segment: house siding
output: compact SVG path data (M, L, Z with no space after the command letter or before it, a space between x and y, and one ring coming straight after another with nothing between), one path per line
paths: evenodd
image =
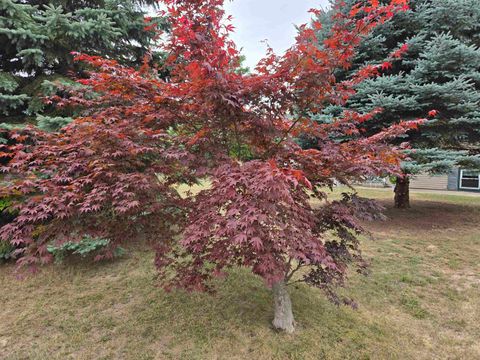
M410 186L413 189L419 189L442 190L447 190L449 185L449 179L448 175L437 175L433 176L428 174L421 174L412 178Z

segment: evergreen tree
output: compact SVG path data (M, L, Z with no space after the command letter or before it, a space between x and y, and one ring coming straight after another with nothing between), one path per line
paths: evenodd
M413 148L408 154L410 159L403 164L403 175L396 178L395 205L400 208L409 207L409 177L420 172L445 173L455 166L479 167L480 162L480 4L477 0L414 0L409 2L411 10L397 14L395 18L379 27L362 42L353 67L343 72L344 79L365 64L385 63L382 75L365 81L357 86L357 94L350 99L345 107L368 113L376 108L382 108L383 112L377 115L374 120L365 124L366 133L370 134L400 121L429 115L430 120L417 131L412 131L400 141L409 141ZM330 29L327 21L321 31L326 37ZM358 1L348 0L349 8L350 12ZM341 111L342 107L330 108L333 113ZM400 51L404 52L402 56L394 56ZM320 18L326 18L328 14L320 14Z
M15 123L29 121L36 121L47 129L55 130L69 121L69 110L59 111L44 104L42 97L56 92L58 84L69 84L71 76L82 76L83 68L73 62L72 51L81 52L115 59L124 64L131 66L140 64L152 45L152 40L157 33L149 30L156 26L163 26L163 21L159 18L146 18L146 5L156 1L112 0L84 0L80 1L66 0L0 0L0 75L0 115L5 123Z

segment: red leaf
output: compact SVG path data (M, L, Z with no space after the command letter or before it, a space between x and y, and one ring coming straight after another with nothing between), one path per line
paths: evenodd
M250 242L251 242L252 246L257 250L261 250L263 248L263 244L262 240L258 237L253 237L255 238L252 238Z
M381 65L381 69L384 70L388 70L393 68L393 67L392 63L388 62L385 62Z

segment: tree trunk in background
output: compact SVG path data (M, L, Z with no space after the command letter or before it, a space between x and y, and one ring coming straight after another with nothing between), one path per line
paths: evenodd
M410 198L409 193L410 179L408 175L405 175L396 177L396 183L394 193L395 191L395 196L394 200L395 204L395 208L404 209L410 208Z
M285 281L281 280L273 285L273 291L275 311L273 323L274 328L280 330L284 331L288 333L293 333L295 329L295 324L292 309L292 305Z

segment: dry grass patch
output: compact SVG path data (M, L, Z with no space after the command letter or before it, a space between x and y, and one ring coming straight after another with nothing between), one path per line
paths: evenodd
M366 256L372 259L372 274L368 278L352 274L348 288L343 291L359 301L360 309L356 311L344 307L338 308L327 302L319 291L303 286L292 288L295 315L300 326L296 335L290 336L273 332L270 328L271 314L271 297L261 280L242 269L234 270L226 281L219 282L217 294L212 297L206 294L166 293L156 287L151 252L133 248L126 258L110 263L57 265L46 268L38 276L19 281L12 275L13 265L0 266L0 359L290 359L479 359L480 317L480 197L425 194L413 194L413 208L409 211L388 210L389 221L369 224L375 239L363 241ZM388 207L391 194L383 191L361 190L363 194L381 198Z

